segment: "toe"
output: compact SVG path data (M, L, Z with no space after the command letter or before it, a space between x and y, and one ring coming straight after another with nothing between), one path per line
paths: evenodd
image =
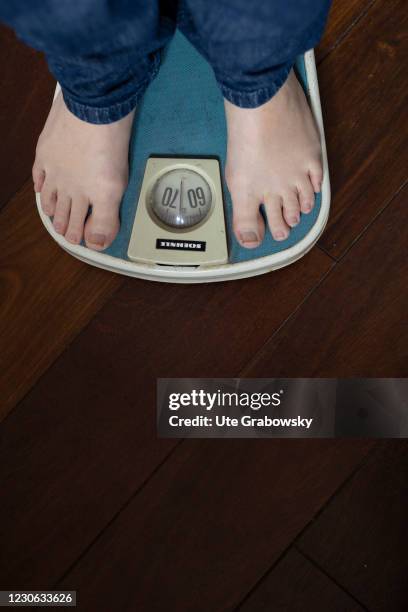
M306 214L310 212L314 206L315 196L315 191L310 179L309 176L305 176L303 179L298 182L298 195L300 206L301 212Z
M81 195L72 197L71 207L68 225L65 235L66 239L73 244L78 244L82 241L84 230L84 226L89 206L89 202L87 198Z
M293 192L288 192L283 198L283 215L286 222L289 227L294 227L299 223L300 219L300 206L298 197L297 193Z
M260 213L260 202L255 198L241 196L236 194L233 198L233 226L235 235L239 243L244 247L249 249L258 247L261 243L263 239L265 230L264 222Z
M41 190L41 197L40 195L41 205L42 209L45 214L51 217L55 214L57 199L57 189L49 180L45 180Z
M273 237L275 240L280 241L285 240L289 234L289 229L283 217L283 199L279 196L275 195L271 196L265 197L265 208L269 227Z
M119 208L120 200L115 202L111 200L107 201L97 201L92 204L92 211L85 225L85 231L84 233L86 245L90 248L98 251L106 249L113 241L119 229Z
M310 180L313 187L315 193L319 193L321 190L323 178L323 170L322 166L320 162L315 162L310 166L309 171Z
M64 194L58 194L54 217L53 218L53 225L56 232L60 234L64 235L67 229L69 220L71 204L71 200L69 196Z
M45 171L41 164L36 159L32 169L32 175L34 186L34 191L38 193L41 192L45 179Z

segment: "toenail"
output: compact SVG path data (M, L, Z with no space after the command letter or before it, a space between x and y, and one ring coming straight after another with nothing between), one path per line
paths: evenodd
M62 226L60 222L54 222L54 227L57 232L60 232L62 228Z
M78 237L77 235L73 234L69 234L67 237L68 240L74 243L75 243L79 242Z
M244 231L240 233L241 241L244 243L248 243L259 242L259 239L255 231Z
M283 231L279 231L274 234L274 235L276 239L283 239L287 236L286 235Z
M312 207L310 203L306 203L304 206L305 213L306 212L310 212Z
M298 224L300 219L299 216L300 215L295 215L290 218L290 222L293 224Z
M98 246L103 246L105 242L105 235L96 233L94 234L90 234L89 241L90 242Z

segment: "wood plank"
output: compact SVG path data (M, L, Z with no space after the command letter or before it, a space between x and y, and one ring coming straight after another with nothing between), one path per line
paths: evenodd
M30 585L49 584L56 580L93 539L163 458L175 441L157 441L155 430L155 400L156 376L235 376L247 360L282 323L334 263L318 249L314 249L303 259L285 271L240 282L194 286L156 284L128 279L40 380L35 387L1 425L2 441L0 448L0 488L8 492L0 507L0 525L3 530L2 549L8 553L4 563L0 563L0 574L11 584ZM81 295L87 296L96 290L95 284L90 286L84 276L80 275ZM39 338L32 343L33 361L37 350L46 344L41 334L42 324L37 323ZM45 289L38 281L39 287L32 286L36 298L30 312ZM22 336L28 343L33 324L31 318ZM69 279L65 273L55 275L53 283L62 276L66 284ZM48 317L52 317L52 304L46 301ZM64 301L70 297L68 288Z
M349 0L345 3L344 0L334 0L331 7L327 24L323 37L316 50L316 58L319 64L343 38L350 33L351 30L373 5L375 0Z
M364 376L369 377L404 377L408 375L408 361L407 357L408 331L406 312L408 297L408 225L406 221L407 187L399 194L333 271L294 315L265 346L257 358L241 375L259 377L281 376L330 377Z
M49 73L43 55L31 49L18 40L10 29L0 24L0 81L1 85L0 122L1 145L0 152L0 208L5 204L31 175L31 169L33 164L36 144L49 110L55 85L55 81Z
M2 340L2 349L0 353L0 422L102 305L106 299L123 281L120 277L86 265L65 253L50 237L42 225L36 208L32 184L30 179L0 214L1 251L0 256L0 281L2 297L0 304L0 336Z
M78 589L84 611L91 606L101 611L117 609L160 611L165 610L192 610L203 612L234 609L246 594L361 460L372 446L372 441L328 440L259 440L185 440L140 493L105 531L94 545L58 587Z
M343 586L373 612L406 611L408 603L407 564L408 534L406 526L408 498L408 440L382 442L364 466L334 499L300 539L299 546Z
M302 612L309 610L324 610L332 612L362 612L363 608L345 592L294 548L292 547L280 562L265 578L250 597L245 601L244 605L239 607L239 612L288 612Z
M319 72L333 194L332 209L328 226L319 243L332 256L340 258L398 190L407 177L408 155L406 144L407 133L405 116L408 86L404 61L408 54L408 39L406 35L408 18L405 0L390 0L390 2L376 2L364 18L355 26L347 37L322 63Z

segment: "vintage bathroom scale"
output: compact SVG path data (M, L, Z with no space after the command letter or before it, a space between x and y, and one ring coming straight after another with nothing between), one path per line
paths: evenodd
M314 54L313 49L297 59L296 71L307 95L321 138L324 176L321 194L316 194L315 205L311 213L304 215L285 241L275 241L267 228L261 245L254 249L246 249L239 244L232 231L232 208L231 199L223 177L226 157L226 129L223 99L210 66L178 30L165 50L158 75L148 88L136 112L129 154L130 168L129 184L123 198L120 211L121 228L112 245L103 252L95 252L84 245L72 245L54 230L51 219L43 213L40 204L40 194L36 194L39 213L48 232L66 251L85 262L111 271L148 280L167 282L194 283L239 279L269 272L294 262L308 252L319 238L327 222L330 204L330 187L323 125Z

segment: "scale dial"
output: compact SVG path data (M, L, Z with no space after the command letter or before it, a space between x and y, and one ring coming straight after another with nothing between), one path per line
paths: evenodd
M175 168L165 172L158 177L150 192L150 205L153 212L158 219L167 226L178 229L190 228L200 223L209 215L212 204L212 193L210 185L202 174L191 169L185 168Z

